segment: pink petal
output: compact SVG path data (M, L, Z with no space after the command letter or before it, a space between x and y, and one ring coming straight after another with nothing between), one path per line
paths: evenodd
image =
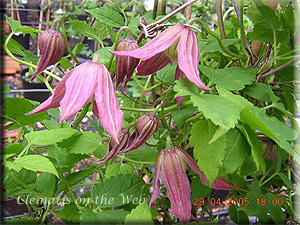
M182 32L177 48L178 54L178 66L183 72L190 81L194 83L201 89L205 91L209 91L211 89L207 87L206 87L200 79L199 74L198 67L199 55L199 51L197 37L195 33L188 28L185 28Z
M184 73L183 74L182 69L181 71L177 65L174 78L175 81L179 79L180 78L186 77ZM176 97L176 102L178 110L180 110L180 106L181 102L184 97L185 96L179 96L181 97Z
M29 115L45 111L51 108L56 108L60 106L60 102L64 95L66 90L65 85L66 82L71 75L74 71L75 68L72 70L64 76L60 83L57 86L53 95L52 95L44 102L39 106L30 112L28 113L25 114L28 115Z
M190 197L191 191L189 182L186 174L183 170L180 158L175 151L166 152L162 165L162 179L167 189L167 194L169 199L171 203L171 209L173 214L178 217L182 222L186 223L190 220L191 210L191 204Z
M148 59L142 61L139 65L137 69L137 75L143 76L144 75L149 75L158 71L166 66L171 61L169 57L166 56L164 52L161 52Z
M101 76L101 72L99 68L100 64L92 62L85 62L76 67L74 71L65 84L66 90L65 94L60 104L62 108L61 117L60 122L68 118L75 116L77 112L91 100L93 96L96 84L97 79Z
M123 114L120 109L118 101L115 95L115 92L111 78L111 77L105 66L101 64L98 64L101 72L100 71L101 76L98 76L97 79L95 91L95 101L97 106L97 110L93 110L99 112L94 115L99 118L101 123L104 128L112 137L119 145L118 139L118 135L121 129L122 124L123 120Z
M149 58L163 51L172 45L181 34L182 30L184 29L184 25L180 24L177 24L169 28L164 31L159 35L150 41L140 48L130 51L109 51L113 54L123 56L131 56L137 58Z
M155 202L159 195L160 187L159 174L160 174L162 159L163 161L164 156L161 152L165 150L162 150L157 159L157 160L155 168L155 179L153 189L152 197L149 204L149 208L151 208L154 202Z
M185 161L194 172L198 174L200 178L202 183L207 186L208 186L208 183L206 178L203 172L199 170L199 168L197 164L197 161L193 158L185 151L177 147L173 147L176 148L177 152ZM215 180L212 186L212 188L219 190L226 190L237 189L237 188L231 185L222 177Z

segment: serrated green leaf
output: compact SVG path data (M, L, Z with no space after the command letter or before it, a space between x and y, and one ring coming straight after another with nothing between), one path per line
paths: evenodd
M130 214L127 215L125 219L125 223L123 224L154 224L154 222L152 220L152 215L147 202L143 202L143 203L139 205L134 209L131 210Z
M87 208L82 208L80 211L80 218L81 224L121 224L124 222L125 218L129 212L122 210L113 210L101 212L93 212L91 209Z
M300 163L300 158L296 151L294 150L292 145L288 141L297 139L297 135L296 131L289 127L287 125L280 121L275 117L270 117L265 114L265 110L260 108L254 107L250 107L241 111L241 121L249 125L254 129L256 129L260 131L270 138L274 140L278 145L288 153L292 155Z
M108 34L108 32L106 24L102 23L98 21L94 24L94 26L96 30L100 40L102 40L106 38Z
M144 196L142 194L142 188L145 181L134 175L125 174L127 175L119 175L116 177L112 177L105 180L101 180L100 183L96 184L93 189L91 194L95 207L103 208L120 206L122 205L131 203L138 204L139 202L144 200Z
M16 143L12 143L14 144L11 144L6 147L2 150L2 153L5 159L9 158L16 155L22 151L24 147L23 145Z
M17 27L15 31L18 32L22 32L24 37L26 34L30 34L34 40L35 38L36 40L36 33L42 33L43 31L35 29L31 27L21 26L23 27Z
M213 69L206 66L199 66L200 71L210 78L210 82L214 83L232 91L235 90L239 90L243 89L246 85L252 84L255 80L256 74L258 70L257 68L253 68L235 67L222 69L214 70Z
M18 166L22 167L29 170L37 172L37 171L44 172L52 173L58 177L57 171L56 170L52 162L47 158L43 156L39 155L25 155L15 160L14 163Z
M129 164L118 162L120 163L115 163L108 166L105 172L105 178L115 177L120 174L133 174L133 168Z
M201 53L214 52L218 51L223 52L223 50L220 46L218 42L215 38L211 38L207 39L200 39L199 42L199 49ZM237 39L224 39L226 40L222 40L223 44L226 46L232 45L239 42L241 40Z
M36 188L39 192L41 194L47 197L52 197L55 189L56 187L56 178L53 174L47 173L43 173L39 175L36 180Z
M241 130L245 137L251 149L251 153L257 169L259 170L261 169L264 174L266 171L266 166L265 161L262 154L262 147L255 133L248 125L244 124L243 123Z
M240 210L238 210L238 206L234 205L230 205L229 210L230 219L234 222L238 224L249 224L249 219L247 215L244 211Z
M246 140L243 135L237 128L230 130L226 135L227 140L226 145L224 160L223 165L224 163L224 169L225 169L227 173L232 173L242 166L244 161L247 157L247 153L249 150L249 145L248 145Z
M192 180L191 185L191 198L193 201L194 204L196 200L197 201L201 198L205 198L210 192L211 194L212 189L208 187L203 184L202 183L198 175Z
M35 131L25 134L24 136L28 141L30 143L34 145L49 145L57 143L62 141L70 137L79 131L76 130L71 128L58 128L60 129L45 130L39 131Z
M155 151L152 149L145 149L141 150L137 149L139 150L134 150L127 153L126 154L126 158L128 158L137 162L148 164L155 164L157 158L159 153Z
M172 110L171 113L172 116L179 130L180 130L185 123L187 119L188 119L190 114L193 113L194 109L194 107L188 106L184 106L186 107L181 107L180 110L176 109Z
M68 23L72 24L76 30L80 33L85 36L90 37L98 41L99 42L103 41L99 39L99 37L92 27L93 26L91 26L85 22L81 21L73 20L68 22Z
M6 118L6 119L10 120L14 122L13 125L15 125L9 129L15 129L20 127L23 125L30 125L32 126L37 122L47 118L47 113L45 112L38 113L33 115L25 115L25 113L27 113L34 109L37 105L33 106L29 100L22 98L12 98L8 97L10 98L4 98L4 114Z
M281 173L278 174L278 175L286 185L289 189L293 189L293 186L291 182L285 174L281 172Z
M156 76L158 79L160 81L168 85L172 85L174 82L175 71L176 67L173 65L168 64L167 66L160 70L156 72Z
M249 201L249 204L246 206L244 211L249 215L257 215L263 210L264 206L256 201L263 199L262 198L261 190L257 181L253 181L249 186L250 190L247 194L246 197Z
M64 220L66 220L66 222L79 222L80 218L79 210L78 209L74 203L69 203L71 204L67 204L63 207L62 211L58 212L53 218L60 218Z
M125 26L125 24L122 17L119 13L112 9L108 7L104 6L104 7L88 10L84 10L94 16L97 20L105 24L113 27L120 28L123 26Z
M73 139L72 137L69 143L68 140L66 140L67 144L67 148L70 153L79 154L86 154L91 153L95 151L99 148L102 143L102 139L100 135L95 134L91 131L87 131L81 133Z
M204 117L211 120L214 124L219 126L224 129L229 129L234 127L237 123L240 117L240 113L244 106L239 100L237 102L235 98L229 98L217 95L209 94L199 95L197 92L197 87L192 83L186 79L182 79L177 80L177 83L174 88L178 93L174 96L183 96L190 95L191 100L194 106L198 107L198 110L203 112Z
M6 16L6 20L10 26L13 32L16 32L16 29L20 27L22 27L22 25L17 21L11 18L6 15L4 16Z
M25 49L20 43L15 40L11 38L8 42L7 44L7 48L14 54L16 54L20 56L24 56L24 53ZM2 34L0 34L1 46L3 46L7 38L8 37Z
M242 92L248 95L253 98L257 99L264 102L269 102L271 101L271 97L269 93L269 89L267 85L263 83L257 83L257 82L252 85L248 86L245 88L244 88Z
M201 120L194 124L193 129L192 127L190 142L190 146L194 146L194 156L201 171L203 171L210 185L216 179L222 164L222 160L224 159L226 144L226 136L223 136L211 144L208 143L212 138L217 129L215 125L209 121L205 120Z
M284 222L284 216L282 208L278 203L278 201L279 197L271 193L267 193L265 196L265 197L267 200L267 210L270 214L272 218L276 224L283 224Z

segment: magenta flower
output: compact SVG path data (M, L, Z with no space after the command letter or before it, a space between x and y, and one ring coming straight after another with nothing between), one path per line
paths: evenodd
M191 190L188 178L183 168L183 162L185 161L191 168L195 172L200 176L202 182L207 186L207 181L203 173L200 171L196 161L185 151L178 147L174 146L172 150L163 149L160 153L156 162L155 181L152 197L149 206L151 208L153 204L158 197L160 187L159 174L161 171L161 178L167 189L167 194L169 199L171 203L171 209L172 213L180 219L183 223L187 223L190 219L191 215L191 202L190 200ZM237 188L231 185L223 178L220 178L215 180L214 184L212 186L213 188L222 190L229 189L235 189Z
M204 85L199 76L198 66L199 56L199 50L197 38L196 34L186 26L182 24L177 24L164 31L159 35L147 43L143 47L129 51L109 51L113 54L120 56L129 56L140 59L143 58L145 59L140 64L137 69L137 75L148 75L153 73L165 67L168 63L172 63L173 61L177 59L178 65L176 70L175 79L178 79L180 77L187 77L190 81L194 83L201 89L205 91L209 91L211 89Z
M105 130L109 133L116 142L119 143L117 138L122 126L123 118L123 114L120 109L118 101L115 95L115 91L113 85L110 74L104 65L94 62L85 62L76 67L66 74L55 90L54 94L39 106L26 115L29 115L37 113L61 106L61 117L60 122L75 116L78 111L90 101L92 100L93 104L93 108L92 110L95 116L100 119L100 121Z
M40 73L46 68L51 65L57 63L61 59L64 54L66 47L66 45L65 40L63 36L60 32L53 30L47 30L40 34L38 41L38 46L41 53L41 56L38 62L36 70L34 74L31 79L32 80Z

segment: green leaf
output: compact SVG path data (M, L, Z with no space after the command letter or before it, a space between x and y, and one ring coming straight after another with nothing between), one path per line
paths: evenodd
M249 125L254 129L256 129L260 131L270 138L274 140L277 144L289 154L291 154L300 163L300 158L296 151L294 150L292 146L288 141L297 139L297 135L296 131L289 127L287 125L280 121L275 117L270 117L265 114L265 110L260 108L254 107L250 107L242 110L241 115L241 121Z
M16 54L20 56L24 56L24 53L25 49L20 43L15 40L11 38L8 42L7 44L7 48L14 54ZM3 49L3 46L7 38L8 37L2 34L0 35L1 45Z
M194 108L190 106L184 106L186 107L181 107L180 110L176 109L172 110L171 113L172 116L179 130L180 129L181 129L183 125L184 125L186 121L189 117L189 116L192 112L193 114Z
M134 209L131 210L131 213L126 216L124 225L125 224L154 224L154 222L152 220L152 215L147 202L143 202L143 203L139 205Z
M106 24L102 23L98 21L94 24L94 26L98 34L100 40L102 40L106 38L108 34L108 32Z
M152 149L145 149L141 150L137 149L139 150L134 150L127 153L126 154L126 158L130 159L131 160L146 164L155 164L159 153L155 151Z
M2 93L3 94L9 94L10 93L10 89L8 85L2 82L1 81L2 88L3 86Z
M177 80L177 83L174 88L177 93L175 97L185 95L191 95L191 100L194 106L198 107L198 110L203 112L204 118L210 119L215 125L219 125L222 129L223 128L229 129L234 127L238 121L240 117L240 113L244 106L244 105L234 99L235 98L230 99L222 96L209 94L199 95L197 92L197 87L192 83L186 79L182 79Z
M9 129L16 129L22 126L23 125L30 125L32 126L37 122L47 118L47 113L45 112L38 113L33 115L25 115L25 113L27 113L34 109L36 105L34 107L29 100L22 98L12 98L8 97L10 98L4 98L4 114L7 119L14 122L13 126L9 125ZM8 127L5 128L8 129Z
M266 166L265 161L262 154L262 147L255 132L249 126L245 124L243 124L241 128L241 130L245 137L251 149L251 153L255 164L257 169L259 170L261 169L264 174L266 171Z
M265 196L265 197L267 200L267 210L271 215L272 218L276 224L284 224L284 216L282 208L278 203L278 199L280 198L282 198L271 193L267 193Z
M72 64L69 60L65 59L68 57L62 57L59 62L61 66L62 66L64 70L68 70L66 69L71 68L73 67L73 62Z
M199 66L200 71L206 75L210 80L210 82L214 83L232 91L235 90L239 90L243 89L246 85L252 84L255 80L256 78L256 74L258 70L257 68L234 67L222 69L214 70L210 68L208 70L207 66Z
M112 9L108 7L104 6L104 7L88 10L84 10L94 16L98 21L103 23L109 26L120 28L123 26L125 26L125 24L122 17L119 13Z
M85 155L73 154L68 152L65 148L59 148L56 146L51 146L48 152L48 156L53 159L54 159L53 162L56 168L70 168L74 167L75 164L81 160L88 157Z
M142 193L142 189L144 182L141 178L133 175L125 174L127 175L119 175L116 177L112 177L105 180L101 180L100 183L96 184L93 189L91 194L95 206L102 208L115 207L130 203L137 204L142 202L140 201L144 201L144 197Z
M22 25L17 21L11 18L6 15L4 16L6 16L6 20L10 26L13 32L16 32L16 29L20 27L22 27Z
M108 166L105 172L105 178L115 177L116 176L120 174L133 174L133 169L130 165L125 163L119 162L120 163L115 163Z
M200 199L201 198L205 198L210 192L211 194L212 189L208 187L203 184L202 183L198 175L192 180L191 185L191 198L193 202L194 203Z
M224 169L225 169L227 173L232 173L242 166L244 161L247 157L247 153L249 148L249 146L246 140L243 135L237 128L230 130L226 135L227 140L226 145L224 160L223 165L224 163Z
M170 85L172 85L174 83L174 79L175 71L176 67L173 65L168 64L167 66L160 70L156 72L156 76L158 79L160 81L165 84Z
M215 38L209 38L207 39L200 39L199 42L199 49L201 53L213 52L217 51L219 52L223 52L223 50L220 46L218 42ZM224 39L226 40L222 40L223 44L226 46L232 45L239 42L241 40L237 39Z
M286 185L288 188L292 190L293 188L293 186L291 182L285 174L281 172L281 173L278 174L278 175Z
M87 208L82 208L80 211L80 218L81 224L121 224L124 222L125 218L129 212L122 210L113 210L101 212L93 212L91 209Z
M35 131L25 134L25 136L24 136L28 141L30 143L36 145L49 145L57 143L62 141L70 137L79 131L76 130L71 128L58 128L60 129L45 130L39 131Z
M102 139L100 135L95 134L91 131L85 131L87 132L83 132L78 135L71 137L69 141L67 140L66 139L67 144L67 148L70 153L79 154L86 154L91 153L95 151L100 147L102 143Z
M262 198L261 190L259 186L258 181L253 181L249 186L250 190L247 194L246 197L249 201L249 205L245 206L245 207L244 211L249 215L257 215L263 210L264 206L256 201L263 199Z
M269 89L267 85L263 83L259 83L255 82L255 83L251 85L244 88L242 92L248 95L253 98L257 99L264 102L271 102L271 97L269 91Z
M37 171L44 172L52 173L58 177L57 171L56 170L52 162L47 158L43 156L39 155L26 155L24 156L19 158L14 161L14 163L18 166L22 167L29 170L37 172Z
M55 189L56 188L56 184L57 182L56 178L53 174L47 173L43 173L39 175L36 180L36 188L40 194L41 194L47 197L52 197Z
M94 54L97 53L101 56L99 60L99 63L104 64L107 68L111 57L111 53L107 50L112 50L112 48L110 47L104 47L102 48L101 48L94 53ZM110 71L113 71L115 68L115 61L114 61L111 67Z
M69 23L73 25L75 29L76 30L80 33L85 36L90 37L100 42L103 41L99 39L99 37L92 27L93 26L91 26L85 22L81 21L73 20L68 22Z
M2 150L2 153L5 159L12 157L16 155L22 151L24 147L23 146L23 145L16 143L12 143L14 144L11 144L6 147Z
M57 195L67 188L66 184L67 182L70 186L73 186L77 184L84 179L89 176L97 170L97 167L91 167L91 168L79 171L71 174L66 177L65 178L66 183L65 182L60 182L54 195L55 196Z
M17 27L15 31L18 32L22 32L24 37L26 34L30 34L33 38L34 40L36 37L36 33L42 33L43 31L35 29L31 27L21 26L23 27Z
M229 210L230 219L234 222L238 224L249 224L249 219L247 215L244 211L240 210L238 210L238 206L234 205L230 205Z
M78 209L74 203L69 203L71 204L67 204L63 207L62 211L58 212L53 218L60 218L69 222L79 222L80 218L79 210Z
M205 120L201 120L194 124L193 129L192 127L190 142L190 146L194 146L194 156L201 171L203 171L210 185L216 179L222 164L222 160L224 159L226 144L226 137L224 135L217 140L210 144L209 143L217 129L215 125L209 121Z

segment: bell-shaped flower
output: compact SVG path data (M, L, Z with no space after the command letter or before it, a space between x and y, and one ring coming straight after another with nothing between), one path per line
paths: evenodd
M123 118L123 114L120 109L118 101L115 95L115 92L110 74L104 65L94 62L85 62L74 68L65 75L62 80L57 86L53 95L51 96L39 106L27 114L28 115L45 111L51 108L61 107L61 115L60 122L75 116L78 111L92 100L93 104L92 110L95 116L100 119L100 121L105 130L109 133L116 142L119 143L117 138L122 126Z
M116 140L111 140L110 143L107 155L101 159L96 162L101 162L109 160L115 157L117 154L122 153L128 152L136 149L143 145L153 134L156 130L158 126L158 119L151 114L144 114L136 121L134 130L131 135L125 128L122 128L121 133L120 131L118 138L119 142L118 144L114 141Z
M128 82L132 75L139 62L139 59L128 56L116 56L116 87L126 78L125 84ZM117 46L116 50L119 51L130 51L138 48L138 45L136 41L131 39L126 38L126 39L120 41Z
M159 175L161 172L161 178L163 182L167 189L167 194L169 199L171 203L171 210L173 214L179 218L182 222L186 223L190 220L191 216L191 202L190 200L191 190L189 181L185 171L183 168L185 168L185 162L189 165L194 172L198 173L202 181L206 181L205 185L207 185L206 179L203 173L199 169L195 160L185 151L178 147L174 146L172 150L163 149L160 153L157 159L155 173L155 180L153 192L152 197L150 201L149 207L151 208L156 199L158 198L160 186ZM218 178L220 179L216 179L212 187L216 189L235 189L237 188L231 185L223 178Z
M139 65L137 69L137 75L148 75L153 73L165 67L168 63L172 63L174 60L178 60L177 72L182 72L182 76L187 77L190 81L194 83L201 89L205 91L209 91L211 89L204 85L200 78L199 73L198 67L199 57L199 50L197 37L195 33L186 26L182 24L177 24L162 32L162 33L150 41L140 48L130 51L109 51L113 54L120 56L129 56L140 59L142 58L145 59Z
M63 36L60 32L53 30L46 30L39 36L38 41L38 46L41 53L41 56L38 62L36 70L34 74L31 79L32 80L47 67L58 62L63 56L66 48L66 45L65 40Z

